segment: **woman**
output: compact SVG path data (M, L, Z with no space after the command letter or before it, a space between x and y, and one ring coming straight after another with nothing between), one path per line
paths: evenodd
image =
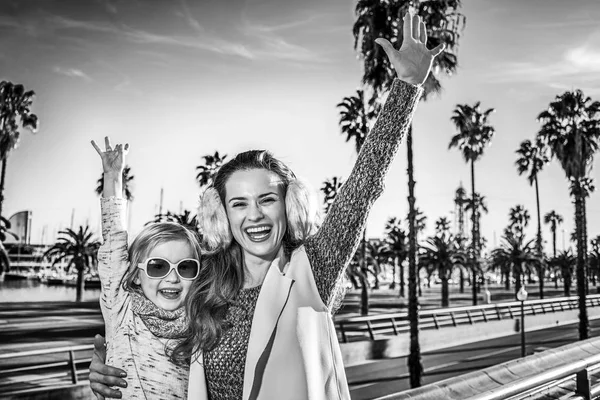
M378 39L398 74L384 108L363 146L351 175L341 189L320 228L314 234L314 216L307 204L306 192L286 166L265 152L258 151L242 153L221 168L214 179L214 186L204 194L200 211L206 244L211 252L240 252L238 265L227 265L218 270L202 271L207 274L191 292L188 304L188 316L191 320L190 335L176 352L192 354L189 399L206 398L206 388L211 399L350 399L349 392L331 314L339 297L341 278L357 247L370 209L383 190L383 180L403 135L407 130L422 91L420 87L427 77L434 57L443 50L443 44L432 50L426 50L426 29L418 16L406 16L404 22L404 41L399 52L386 40ZM103 376L102 358L95 354L90 370L90 380L96 393L109 393L102 384L115 384L117 379Z

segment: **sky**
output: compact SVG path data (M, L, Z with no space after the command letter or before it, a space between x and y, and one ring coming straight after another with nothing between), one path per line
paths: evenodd
M0 4L0 79L22 84L36 92L33 109L41 124L37 133L24 132L20 145L8 158L3 214L9 216L24 209L33 211L32 243L53 241L59 229L88 224L99 234L99 200L94 190L102 170L100 158L89 143L109 135L114 143L130 143L129 163L134 177L130 232L134 234L158 212L161 187L164 191L163 211L196 210L200 191L194 177L203 157L216 151L230 156L249 149L268 149L318 190L324 180L336 176L347 177L356 159L353 143L346 143L340 132L338 103L361 87L361 64L353 47L354 0L201 0L197 1L119 0L3 0ZM536 118L557 95L576 88L600 101L600 4L595 0L504 0L463 0L462 13L467 17L458 52L459 67L455 75L442 78L443 93L420 104L414 118L414 156L417 206L428 216L426 235L434 233L434 221L443 216L453 220L453 196L460 183L470 189L470 170L457 149L448 150L449 139L457 132L450 119L455 105L480 103L484 109L495 108L489 120L497 132L482 159L475 164L476 190L486 197L489 211L481 220L482 233L491 245L499 244L510 208L522 203L533 216L527 232L532 239L536 229L535 192L524 176L517 175L515 150L524 139L533 139L541 127ZM369 214L367 237L381 237L387 218L407 215L406 148L403 144L386 179L386 190ZM568 184L557 162L553 160L539 176L541 213L556 210L566 220L559 230L557 247L569 246L569 234L573 229L574 207L568 195ZM600 235L600 203L596 192L588 201L588 237ZM542 226L547 249L552 248L549 227ZM591 176L596 177L600 163L598 154Z

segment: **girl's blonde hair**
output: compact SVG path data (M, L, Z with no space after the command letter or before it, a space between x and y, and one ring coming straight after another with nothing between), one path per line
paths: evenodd
M182 241L188 243L193 253L194 258L200 261L202 252L200 246L198 234L180 224L172 222L160 222L146 225L133 241L128 250L130 263L129 269L123 278L122 283L124 289L130 291L137 290L141 287L134 282L139 271L138 264L145 261L148 257L149 253L158 245L168 242L175 241Z

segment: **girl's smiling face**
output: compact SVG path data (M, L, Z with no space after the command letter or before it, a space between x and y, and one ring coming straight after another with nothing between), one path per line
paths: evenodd
M157 306L167 311L173 311L181 307L193 281L181 279L175 270L171 270L166 277L158 279L148 277L144 271L138 270L137 276L133 282L140 286L145 296ZM191 246L187 241L181 240L175 240L157 244L148 254L147 259L154 257L158 257L163 258L175 264L184 259L195 258L194 252Z

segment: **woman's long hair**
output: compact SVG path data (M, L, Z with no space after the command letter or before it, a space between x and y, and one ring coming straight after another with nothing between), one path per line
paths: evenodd
M283 163L264 150L254 150L241 153L221 167L213 178L213 183L201 197L198 215L199 227L203 237L204 261L199 278L194 281L187 298L187 312L190 322L186 337L173 351L172 360L184 360L199 351L209 351L216 347L226 326L225 316L228 306L232 304L244 284L243 254L241 247L233 238L224 205L226 194L225 186L231 176L238 171L261 169L276 173L281 179L281 185L285 198L287 226L282 242L287 257L309 236L315 232L319 221L319 208L315 193L304 183L298 180L290 169Z

